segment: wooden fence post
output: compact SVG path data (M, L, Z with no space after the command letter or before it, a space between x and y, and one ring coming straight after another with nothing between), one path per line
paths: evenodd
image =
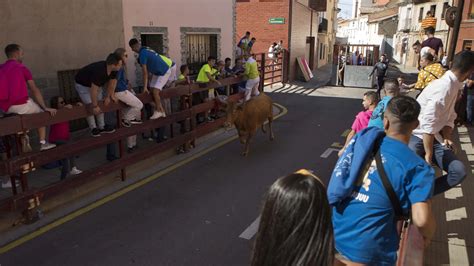
M267 54L263 53L261 55L261 64L260 62L261 70L260 83L259 87L259 91L262 92L263 92L264 88L265 75L266 61L266 55Z

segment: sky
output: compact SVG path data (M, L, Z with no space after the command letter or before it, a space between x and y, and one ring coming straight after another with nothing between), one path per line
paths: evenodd
M352 5L353 1L351 0L339 0L338 3L338 7L341 8L341 12L339 13L339 17L348 18L352 17L351 16L352 9Z

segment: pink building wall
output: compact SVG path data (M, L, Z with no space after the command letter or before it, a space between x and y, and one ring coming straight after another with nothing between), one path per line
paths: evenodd
M233 58L234 44L234 0L201 0L197 1L177 0L122 0L123 10L124 42L129 55L134 54L128 46L128 40L134 37L133 27L162 27L167 28L168 56L172 58L179 68L182 61L182 34L181 27L204 28L220 28L220 58L230 57ZM130 55L127 63L128 77L132 84L136 84L135 57Z

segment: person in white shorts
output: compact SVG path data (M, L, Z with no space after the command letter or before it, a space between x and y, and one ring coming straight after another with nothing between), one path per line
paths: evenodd
M244 67L245 69L244 75L248 78L246 83L244 101L248 101L250 100L252 96L258 96L260 92L259 92L258 88L260 83L260 79L257 62L252 55L245 55L246 62Z
M128 107L123 110L123 118L121 124L125 127L131 127L132 124L142 124L141 115L141 111L143 107L143 104L140 99L137 98L131 86L126 77L126 59L128 56L124 48L119 48L114 51L122 60L123 67L118 71L117 80L117 85L114 92L116 98L127 105ZM136 141L136 135L127 137L127 142L128 152L132 152L135 148L137 144Z
M137 39L134 38L129 41L129 45L134 52L138 54L138 63L142 66L144 92L149 93L148 87L152 88L155 106L155 110L150 119L157 119L161 117L167 117L160 98L160 91L167 85L170 80L173 81L173 71L172 67L174 64L171 59L161 55L148 47L143 47ZM176 69L174 69L174 81L176 78Z

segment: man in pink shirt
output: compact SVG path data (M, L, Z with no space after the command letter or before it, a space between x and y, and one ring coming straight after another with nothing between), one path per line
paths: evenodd
M56 113L56 109L48 108L45 104L41 93L39 89L36 85L28 68L21 63L24 55L23 50L18 44L10 44L5 47L5 53L7 57L7 61L3 64L0 65L0 109L6 113L11 114L33 114L45 111L49 112L53 117ZM46 128L41 126L38 131L41 146L41 150L48 150L57 146L46 142ZM28 97L28 86L30 89L34 100Z
M339 156L341 156L350 141L355 135L355 134L364 129L367 128L370 119L373 111L377 105L379 100L377 92L370 91L365 93L364 94L362 104L365 110L358 113L353 123L351 128L351 132L347 136L346 141L344 146L339 152Z

